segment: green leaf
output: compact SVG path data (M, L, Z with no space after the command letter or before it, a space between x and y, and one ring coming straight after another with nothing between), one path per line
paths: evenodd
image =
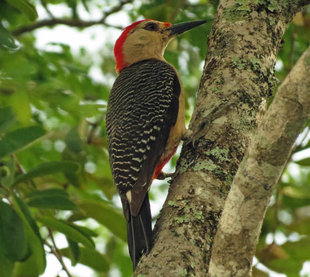
M109 229L113 233L124 241L127 241L126 228L126 223L123 214L120 209L113 207L109 204L103 201L95 200L84 200L77 204L84 212L86 216L91 217L95 219Z
M82 3L84 8L87 12L91 12L90 11L88 7L87 2L86 0L82 0Z
M16 121L16 119L11 108L9 107L2 107L4 108L0 108L0 134L2 133L11 127ZM1 42L1 26L0 28L0 44Z
M29 126L31 127L27 127L18 129L6 134L0 141L0 158L4 157L5 156L16 152L28 146L32 143L37 139L41 137L45 134L45 132L41 127L35 126Z
M296 260L303 262L309 259L310 239L310 237L305 237L297 241L289 241L283 244L282 246L283 250Z
M23 222L27 240L31 253L31 255L25 262L21 263L18 262L14 268L14 272L13 276L16 277L38 276L38 275L43 273L45 269L46 263L42 240L39 233L35 222L32 217L28 208L23 202L22 200L15 195L13 195L13 203L16 210Z
M22 219L25 219L32 230L38 237L42 241L41 236L37 225L36 222L32 216L28 207L22 200L15 195L13 195L13 202L19 214L22 213Z
M78 153L82 151L83 150L82 145L82 141L79 134L78 128L77 127L71 129L66 136L65 141L67 146L70 151L74 153Z
M83 117L88 117L95 116L99 113L101 113L99 109L106 108L106 105L94 104L84 104L79 106L79 114L85 116Z
M34 6L27 1L25 0L6 0L9 4L17 9L24 14L31 20L33 21L33 20L37 19L38 15L36 10Z
M109 270L110 264L109 258L107 256L100 253L94 249L84 248L85 247L80 247L80 256L78 262L90 267L95 270L101 272L106 272ZM60 250L63 255L71 259L72 260L73 259L72 254L69 248L65 248Z
M85 181L84 176L85 178L84 171L84 164L86 160L85 152L72 152L66 147L63 152L62 155L62 160L65 161L71 161L78 162L80 170L77 172L65 172L64 175L68 182L72 184L72 185L76 187L80 187Z
M6 185L4 186L9 187L14 183L15 167L15 163L13 159L11 157L10 159L2 161L0 165L0 180L1 184Z
M252 275L250 276L255 277L269 277L269 274L268 273L261 270L255 267L253 267L252 270Z
M12 261L17 261L21 260L25 257L27 250L27 246L24 228L22 221L16 212L11 206L4 202L0 202L0 251L8 258Z
M69 198L69 196L66 190L62 189L53 188L53 189L40 190L36 190L26 195L26 201L29 206L44 208L58 209L65 210L72 210L76 208L76 206Z
M110 239L113 241L108 242L107 249L108 254L111 259L116 266L120 271L121 272L121 276L126 276L130 277L133 276L132 267L132 262L128 254L128 251L124 251L125 246L124 242L118 239L117 240L115 236Z
M36 177L62 172L69 173L75 173L77 172L79 168L79 164L75 162L67 161L57 161L53 162L47 162L43 163L36 167L28 171L27 173L17 176L15 180L15 183L23 182L32 179Z
M80 256L80 249L77 242L71 240L67 238L68 243L70 252L70 257L72 266L75 266L78 262L78 260Z
M8 50L16 50L18 49L18 45L17 45L15 40L13 36L0 24L0 48L2 48Z
M73 224L69 224L63 221L58 220L47 216L38 216L37 219L39 221L44 225L57 231L64 234L73 241L82 243L85 246L89 248L94 248L94 242L87 236L86 236L71 225L75 225Z
M32 255L26 260L22 262L16 262L13 270L13 274L9 277L38 277L39 275L38 271L36 267L37 266L35 256Z
M91 237L97 237L98 235L97 233L86 227L77 225L76 224L72 224L71 226L76 229L82 233L86 236Z
M80 137L79 132L77 127L75 127L70 130L67 134L65 140L66 146L67 146L65 150L63 151L62 160L69 161L78 161L80 165L81 170L79 173L81 174L71 173L65 173L65 177L70 183L76 187L80 187L84 177L83 172L84 164L86 160L85 153L83 150L83 143Z
M31 121L31 104L27 92L24 87L19 87L17 91L11 94L8 98L8 103L13 109L16 117L19 122L26 126L27 124L28 126ZM22 68L28 73L33 71L33 70L29 64L23 64ZM21 66L19 66L18 70L21 70ZM15 75L16 73L16 68L14 71Z
M299 275L299 273L302 268L302 263L294 259L279 259L271 261L268 265L268 268L277 272L286 274L287 276L298 277Z
M308 189L306 188L295 186L285 186L287 187L283 187L283 190L282 188L281 193L285 196L298 199L310 199L310 191L306 190Z
M302 268L304 262L309 259L310 239L309 237L306 237L294 242L289 241L280 246L282 250L286 255L278 259L272 260L266 264L269 268L278 272L283 273L290 277L299 276L299 273Z
M0 253L0 276L3 277L12 277L12 272L14 263L5 256L3 254L1 250Z
M296 161L293 162L295 163L302 166L310 166L310 158L306 158Z
M301 219L300 219L293 222L289 225L287 227L289 230L297 232L300 234L310 234L310 217L305 218Z

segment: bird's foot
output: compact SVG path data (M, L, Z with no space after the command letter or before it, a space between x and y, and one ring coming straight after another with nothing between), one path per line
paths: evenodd
M171 173L167 173L161 172L157 177L156 179L159 180L166 180L164 179L169 178L173 177L174 173L175 172Z
M182 141L189 140L191 137L192 139L193 133L193 131L189 129L186 129L181 139L184 140Z

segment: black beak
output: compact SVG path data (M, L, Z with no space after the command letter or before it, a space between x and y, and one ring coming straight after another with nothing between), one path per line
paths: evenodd
M197 21L187 22L175 24L168 28L167 31L170 31L169 37L175 36L183 33L184 32L189 30L202 24L206 23L206 20L200 20L202 21Z

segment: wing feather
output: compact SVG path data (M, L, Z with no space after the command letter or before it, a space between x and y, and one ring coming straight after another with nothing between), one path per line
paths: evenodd
M151 60L145 60L134 64L129 67L122 70L115 82L111 91L106 118L106 122L109 144L109 151L110 161L113 177L120 194L124 195L128 190L132 191L131 211L133 215L137 214L152 181L152 177L156 166L163 152L169 136L170 129L176 122L179 104L180 86L179 80L173 67L162 61L153 59Z

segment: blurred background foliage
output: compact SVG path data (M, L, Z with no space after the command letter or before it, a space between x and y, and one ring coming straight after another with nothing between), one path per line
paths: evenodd
M149 18L177 23L186 21L206 19L208 23L183 35L168 46L165 56L168 61L174 65L180 74L186 94L186 115L189 122L194 105L207 47L206 42L216 10L217 0L197 0L150 0L146 1L130 0L116 1L106 0L0 0L0 229L0 277L67 276L132 276L132 268L126 245L126 228L116 190L114 186L109 166L104 118L109 91L116 76L114 69L113 45L122 28L134 21ZM310 275L310 149L309 123L298 139L292 152L292 159L288 164L271 201L263 227L255 261L254 276L264 276L275 275L270 270L290 276ZM310 8L296 16L286 32L276 65L276 75L280 84L310 42ZM167 182L157 182L151 191L151 196L155 219L168 188ZM175 156L167 170L172 170L177 160Z

